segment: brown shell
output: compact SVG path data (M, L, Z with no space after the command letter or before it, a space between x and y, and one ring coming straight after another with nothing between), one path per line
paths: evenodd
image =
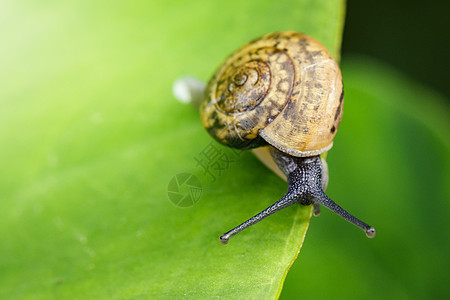
M206 98L201 107L201 116L203 125L216 140L231 147L245 149L258 147L268 143L282 151L294 156L310 156L319 154L330 149L342 117L343 107L343 89L340 68L327 49L320 43L307 35L294 32L281 32L266 35L247 44L228 58L211 79L206 90Z

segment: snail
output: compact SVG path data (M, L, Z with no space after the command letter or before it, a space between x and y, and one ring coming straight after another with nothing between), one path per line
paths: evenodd
M200 105L201 121L208 132L215 140L229 147L241 149L252 149L260 159L278 172L282 172L288 183L288 192L272 205L233 229L220 236L220 240L224 245L236 234L276 212L293 204L313 205L314 215L318 215L322 205L363 230L369 238L376 236L375 229L350 214L327 196L324 192L328 183L328 169L323 157L331 147L342 118L344 98L342 79L339 66L325 46L308 35L289 31L268 34L252 41L235 52L220 66L207 85L203 99Z

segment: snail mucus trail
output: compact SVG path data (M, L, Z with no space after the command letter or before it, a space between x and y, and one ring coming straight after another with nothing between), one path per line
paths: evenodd
M320 205L324 206L365 231L367 237L374 237L376 233L375 229L350 214L338 205L325 194L328 177L328 173L325 161L321 159L320 154L327 152L331 147L342 117L344 99L341 73L338 65L326 48L316 40L304 34L288 31L268 34L247 44L230 56L218 69L208 84L200 108L202 123L212 137L226 146L242 149L252 149L267 146L266 156L273 161L286 176L288 184L288 191L280 200L240 225L220 236L220 241L225 245L231 237L268 216L295 203L302 205L313 205L315 215L320 214Z

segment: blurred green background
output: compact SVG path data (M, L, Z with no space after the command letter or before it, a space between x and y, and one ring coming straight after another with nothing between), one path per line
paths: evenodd
M446 95L448 101L450 94L450 87L448 80L447 71L450 67L450 60L446 57L450 50L450 44L446 40L446 32L450 26L450 20L447 15L450 10L450 2L443 0L432 0L425 2L417 0L404 1L406 0L394 1L385 0L375 1L368 1L348 0L345 29L343 38L342 51L344 55L362 54L377 58L405 73L410 77Z
M2 1L0 5L0 106L0 299L91 298L272 298L278 295L286 269L298 250L307 223L309 210L293 206L247 230L225 247L217 243L218 234L269 205L285 192L285 183L260 164L250 153L245 153L216 182L206 181L201 200L191 208L179 209L167 200L167 184L177 172L191 172L201 177L193 159L211 140L202 128L196 111L175 101L170 91L174 79L187 73L206 81L224 57L245 42L270 31L291 29L312 34L336 53L339 47L344 17L343 1L257 1L217 3L206 1L125 2L79 1L74 3L23 1ZM312 219L301 252L287 276L280 298L328 299L333 298L445 298L449 293L449 233L450 163L448 87L448 44L441 42L448 29L447 1L381 2L374 4L352 0L348 4L341 59L346 99L343 121L328 157L331 178L327 194L350 212L377 228L378 237L368 240L363 233L328 211Z

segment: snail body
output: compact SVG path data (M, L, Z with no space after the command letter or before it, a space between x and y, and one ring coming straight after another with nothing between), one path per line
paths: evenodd
M204 99L200 107L202 123L211 136L226 146L242 149L256 149L261 156L269 156L288 180L288 193L273 205L237 227L221 236L221 243L227 243L229 238L273 213L292 204L313 205L315 214L319 213L319 205L325 206L364 230L369 238L375 236L375 229L352 216L327 197L325 192L328 175L325 162L319 156L330 149L342 118L344 98L341 73L338 65L328 50L319 42L304 34L289 31L268 34L247 44L233 54L220 66L207 85Z

